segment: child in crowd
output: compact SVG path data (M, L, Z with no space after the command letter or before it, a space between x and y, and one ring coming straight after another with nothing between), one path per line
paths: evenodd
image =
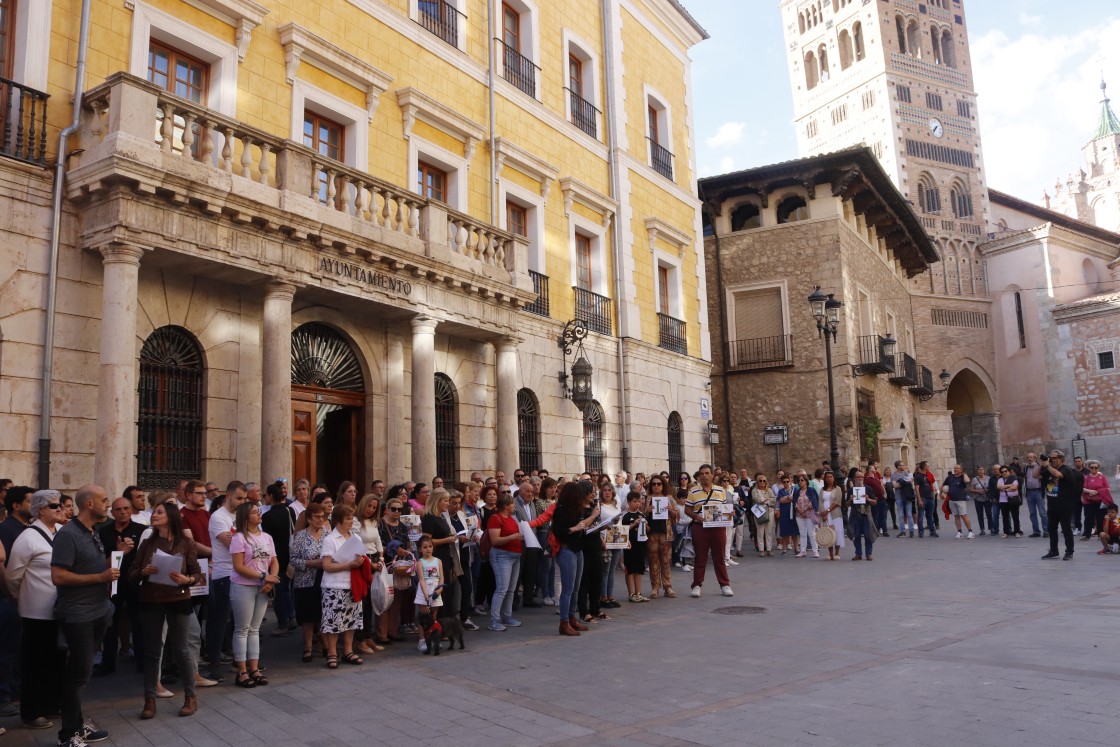
M629 527L629 548L623 551L623 560L626 572L626 579L630 602L634 603L650 601L641 592L647 561L647 522L649 517L642 511L642 494L637 491L631 491L627 496L628 511L622 515L621 523Z
M417 607L417 612L422 619L429 615L434 608L443 606L443 601L439 594L439 589L444 585L444 572L441 559L433 557L434 545L431 536L425 534L419 541L420 558L415 565L415 571L419 581L414 601ZM418 649L423 653L427 653L427 643L425 639L425 631L421 628ZM438 614L432 614L430 619L435 620Z
M1120 509L1114 504L1107 506L1105 517L1104 517L1099 535L1103 547L1097 554L1108 554L1118 552L1118 545L1120 545Z

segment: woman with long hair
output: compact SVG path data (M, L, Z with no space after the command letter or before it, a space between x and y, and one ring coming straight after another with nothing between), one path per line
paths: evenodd
M819 558L819 550L815 538L815 530L819 522L819 497L815 489L810 486L808 476L802 471L797 474L797 483L792 492L795 517L800 535L804 540L797 557L805 557L806 552L811 548L814 558Z
M488 519L486 527L490 542L490 559L494 574L496 587L490 606L490 630L499 632L511 627L518 627L522 624L512 617L512 606L519 573L522 548L521 532L517 520L513 517L514 501L511 495L502 493L497 500L497 511Z
M583 573L583 548L585 541L591 541L584 531L594 523L599 514L598 505L588 513L592 494L582 488L579 483L566 483L559 491L559 495L553 515L550 536L550 545L555 542L556 565L560 568L561 586L558 602L558 611L561 617L559 635L576 636L588 629L579 622L578 589Z
M617 608L621 606L613 597L614 577L622 557L622 549L610 549L604 557L604 564L600 587L600 596L599 607L604 608ZM608 477L604 477L599 489L599 508L602 519L612 521L623 513L613 485Z
M459 615L460 587L458 579L461 574L458 555L460 536L454 532L445 516L448 511L450 494L442 487L429 492L424 512L421 518L421 531L431 537L433 544L433 556L441 561L443 572L443 589L440 596L443 603L439 615L449 617L455 617Z
M236 685L249 688L268 684L268 680L259 670L259 656L260 650L259 629L267 608L269 593L279 581L279 565L272 537L260 529L261 515L258 506L246 501L238 507L235 516L235 531L230 547L233 570L231 578L231 606L233 614L233 651L237 672Z
M179 716L190 716L198 710L195 690L195 666L187 642L189 616L194 613L190 587L203 582L194 542L184 537L180 512L174 500L154 506L151 516L152 535L140 545L129 572L130 582L139 583L139 608L143 635L146 642L144 669L144 702L141 719L154 718L156 711L156 693L159 681L161 656L164 650L164 630L168 652L175 658L184 687L185 697ZM153 579L158 571L152 560L158 550L172 556L180 555L183 559L180 569L168 575L169 584Z
M822 523L830 526L835 532L836 537L834 545L828 547L830 560L839 560L841 551L845 545L844 526L844 520L842 515L843 491L841 487L836 484L835 473L829 470L822 473L822 487L819 493L820 514Z
M336 494L338 497L338 503L356 506L358 493L356 485L352 482L348 481L344 481L340 485Z
M370 561L372 572L376 574L381 572L384 551L379 528L380 501L377 495L371 493L363 496L356 509L357 533L365 546L367 556ZM371 655L385 649L373 640L377 622L373 612L371 595L365 594L362 600L362 608L363 626L355 633L356 647L360 654Z
M772 556L774 541L774 511L776 500L774 493L770 490L768 479L765 473L757 473L754 486L751 492L752 513L754 511L757 526L756 539L756 547L760 557L767 556ZM757 506L763 507L756 511Z
M486 530L488 519L497 512L497 501L499 493L497 486L492 485L482 488L479 508L480 520L480 527L483 533L483 537L480 543L480 566L477 587L475 591L476 603L476 608L480 615L488 610L488 604L496 588L495 579L489 556L490 545Z
M665 597L672 598L676 596L672 586L671 556L674 532L673 528L677 521L678 513L675 500L669 497L667 481L659 474L654 473L648 481L648 499L652 516L654 499L663 498L668 505L667 518L651 518L649 525L650 531L648 539L648 556L651 584L650 599L656 599L662 592Z

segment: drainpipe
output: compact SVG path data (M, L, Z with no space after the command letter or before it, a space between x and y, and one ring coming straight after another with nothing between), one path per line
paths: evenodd
M498 220L498 207L496 203L496 182L497 178L495 144L496 139L495 132L495 47L493 35L494 5L494 0L487 0L488 75L489 159L489 184L490 218L491 225L497 226Z
M720 238L716 226L715 215L708 211L712 227L712 234L715 246L716 285L721 297L717 299L719 308L721 329L720 344L722 349L723 363L721 375L723 409L726 419L727 467L734 468L734 426L731 416L727 366L729 351L728 322L725 300L722 296L724 286L722 272L722 254ZM707 211L707 201L703 192L703 187L698 184L699 195L704 206L702 209Z
M604 107L605 127L607 135L610 197L621 205L617 146L614 125L614 98L615 82L611 34L614 24L610 9L612 0L601 0L604 59L604 74L606 82L606 103ZM628 470L630 454L624 339L621 328L617 340L617 362L620 411L620 439L622 446L622 469ZM614 259L615 293L618 307L619 327L624 328L623 280L621 252L622 248L619 220L620 216L616 214L612 234L612 252Z
M46 312L41 389L39 453L37 486L41 489L50 487L51 417L55 319L57 296L57 282L63 193L67 159L66 150L69 137L78 130L80 123L82 100L85 82L91 0L82 0L79 44L77 58L73 99L73 114L71 124L60 132L52 199L52 217L50 238Z

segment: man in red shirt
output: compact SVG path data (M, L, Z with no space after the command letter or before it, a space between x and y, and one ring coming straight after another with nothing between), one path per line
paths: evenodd
M210 515L206 508L207 491L203 482L198 480L188 480L183 489L185 504L181 512L182 523L184 528L190 531L190 535L195 544L196 551L199 558L208 558L212 557L211 540L208 529Z
M873 521L881 536L887 536L886 521L887 517L886 494L882 481L882 476L875 461L869 461L864 477L864 485L871 490L877 500L872 515Z

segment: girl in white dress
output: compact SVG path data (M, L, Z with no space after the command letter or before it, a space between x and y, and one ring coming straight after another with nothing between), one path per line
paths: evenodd
M836 536L835 546L829 548L829 560L838 560L840 556L840 550L845 546L844 523L842 509L842 490L836 483L835 474L827 470L823 475L823 481L819 497L820 512L822 523L830 526L834 529Z

